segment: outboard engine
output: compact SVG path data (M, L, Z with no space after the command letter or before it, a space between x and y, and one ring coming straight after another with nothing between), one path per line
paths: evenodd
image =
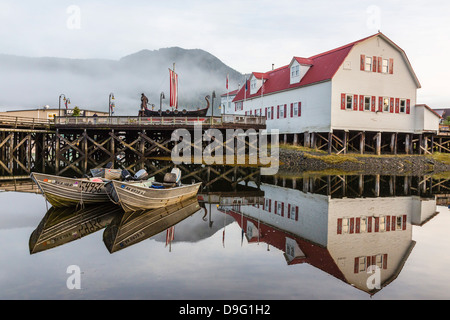
M133 179L136 180L144 180L148 178L148 174L146 170L144 169L139 170L134 176Z
M175 174L176 178L175 184L176 183L178 185L182 184L181 183L181 170L178 168L173 168L171 171L172 174Z
M173 187L178 186L180 185L181 175L181 170L177 168L173 168L171 172L165 174L163 184L166 187Z
M124 169L123 171L122 169L121 176L122 180L131 180L132 176L131 178L131 175L128 170Z

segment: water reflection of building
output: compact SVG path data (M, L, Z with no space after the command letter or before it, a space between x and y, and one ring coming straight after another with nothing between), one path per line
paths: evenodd
M243 230L249 243L264 242L282 251L288 265L307 263L330 274L343 281L371 294L379 290L372 282L375 268L369 266L377 266L379 271L379 288L384 287L397 277L415 244L412 238L412 224L421 225L436 214L436 197L426 198L418 196L357 198L334 198L329 195L308 193L293 189L262 183L261 188L265 193L264 203L250 206L235 205L219 207L222 211L233 217Z

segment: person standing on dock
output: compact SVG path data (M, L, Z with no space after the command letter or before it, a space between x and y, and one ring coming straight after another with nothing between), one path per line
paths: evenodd
M143 111L147 109L148 99L145 95L146 94L142 93L141 98L141 110Z

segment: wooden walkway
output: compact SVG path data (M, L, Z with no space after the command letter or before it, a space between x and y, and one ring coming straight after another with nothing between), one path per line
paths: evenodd
M223 115L215 117L58 117L54 120L41 120L32 118L0 116L0 175L9 175L28 174L33 170L48 173L62 174L71 172L77 175L87 173L90 168L103 166L109 162L116 163L119 156L123 164L132 174L149 164L147 158L152 157L170 156L175 143L171 138L171 134L175 129L184 128L192 132L199 128L203 131L214 128L221 131L225 137L226 130L231 129L253 130L258 131L266 128L265 118L254 116ZM201 142L205 144L210 142Z

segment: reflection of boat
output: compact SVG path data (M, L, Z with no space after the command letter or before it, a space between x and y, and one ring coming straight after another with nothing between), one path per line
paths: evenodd
M157 183L153 180L139 181L133 181L129 182L112 180L106 184L107 191L112 201L121 205L125 211L132 211L150 209L171 205L189 198L193 197L198 193L201 183L189 184L185 185L180 183L180 169L174 168L171 173L167 173L164 178L164 183Z
M172 205L151 210L143 210L126 213L122 216L117 216L105 230L103 236L104 242L110 253L112 253L137 243L161 232L171 227L200 210L200 206L196 198L192 198Z
M64 207L76 205L80 203L87 204L104 202L108 202L109 198L105 188L105 182L100 178L70 178L53 175L43 174L42 173L31 173L31 179L35 182L46 198L54 207Z
M50 208L38 226L33 232L30 237L29 244L30 253L33 254L59 246L78 239L95 232L103 228L111 222L114 217L123 215L123 210L119 207L111 203L87 206L79 211L72 208Z

